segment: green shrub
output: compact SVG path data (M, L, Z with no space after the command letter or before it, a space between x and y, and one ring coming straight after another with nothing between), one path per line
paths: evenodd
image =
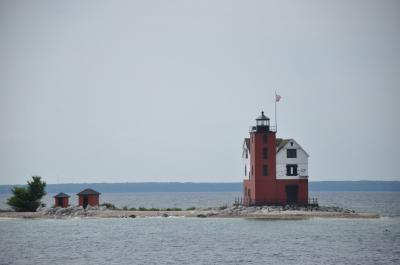
M196 209L196 207L190 207L185 210L189 211L192 211Z
M165 211L180 211L183 209L179 208L166 208Z
M182 209L180 208L169 208L163 209L151 207L153 208L151 208L140 207L136 210L140 211L182 211ZM137 209L133 208L135 210Z
M116 210L118 209L114 204L105 202L105 203L100 204L100 206L105 206L107 209Z
M15 211L22 212L35 212L37 208L41 205L41 199L46 193L45 191L46 183L42 181L40 176L33 176L31 181L27 180L27 187L14 187L12 190L13 196L7 199L7 204L11 206Z

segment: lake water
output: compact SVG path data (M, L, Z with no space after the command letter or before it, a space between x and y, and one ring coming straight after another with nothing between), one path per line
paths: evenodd
M400 192L319 192L310 195L319 198L320 204L343 206L357 210L378 212L384 217L368 220L322 219L283 221L211 218L147 218L125 219L83 219L75 218L63 220L18 220L0 219L0 264L400 264ZM102 195L102 199L112 202L120 206L186 207L203 205L216 206L228 203L241 194L233 193L115 193Z

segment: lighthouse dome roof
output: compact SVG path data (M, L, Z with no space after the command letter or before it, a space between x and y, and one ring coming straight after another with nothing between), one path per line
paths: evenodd
M255 120L268 120L270 119L266 116L265 116L263 111L262 110L261 115Z

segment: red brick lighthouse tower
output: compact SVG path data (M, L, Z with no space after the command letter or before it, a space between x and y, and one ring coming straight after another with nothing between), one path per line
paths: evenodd
M242 155L245 161L245 179L243 183L244 194L243 199L245 205L283 205L287 204L308 205L308 153L293 139L276 139L276 127L270 126L270 119L262 113L256 120L256 125L250 128L250 138L245 138Z
M249 180L244 180L244 189L245 194L244 198L245 204L264 204L273 203L276 196L274 186L275 188L276 174L276 132L270 125L270 119L264 115L263 111L260 116L256 120L256 126L251 127L250 132L250 139L249 143L250 155Z

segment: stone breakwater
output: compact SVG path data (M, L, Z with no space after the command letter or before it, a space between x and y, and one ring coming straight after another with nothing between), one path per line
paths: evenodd
M379 215L374 213L358 213L352 210L334 206L313 206L303 207L286 205L288 206L253 206L247 207L243 206L223 207L208 209L206 209L205 213L201 213L199 217L237 217L248 218L271 219L303 219L320 217L323 218L379 218Z
M175 211L159 210L155 211L121 210L111 210L103 206L99 207L90 207L85 208L76 206L72 206L65 208L40 208L35 212L28 213L26 212L0 212L0 217L5 218L71 218L75 217L82 218L125 218L148 217L193 217L204 218L209 217L232 218L273 219L297 219L320 218L379 218L379 215L374 213L359 213L352 210L336 207L327 206L311 207L285 206L255 206L249 207L241 206L206 208L197 208L193 210L179 211Z

